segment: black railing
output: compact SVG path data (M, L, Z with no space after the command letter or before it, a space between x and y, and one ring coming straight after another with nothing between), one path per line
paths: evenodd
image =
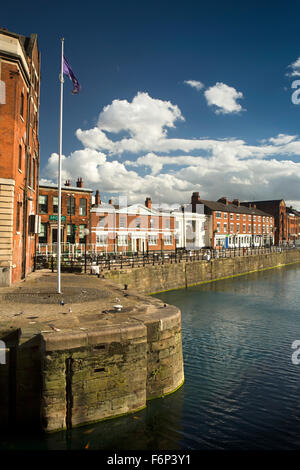
M175 263L201 261L208 262L213 259L230 258L241 256L249 256L279 252L296 249L298 248L294 246L273 246L269 247L255 247L239 248L217 249L208 249L204 248L197 250L191 250L179 249L175 251L159 251L153 252L125 254L109 253L98 254L94 253L88 253L75 257L61 255L61 272L67 271L88 272L99 274L103 271L129 268L142 267L149 265L158 265L168 263ZM52 270L52 272L56 271L56 255L36 255L34 264L36 269L40 269L47 268Z

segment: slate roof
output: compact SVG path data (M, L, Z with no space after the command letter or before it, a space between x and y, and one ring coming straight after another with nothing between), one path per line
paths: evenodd
M199 202L200 204L204 204L204 206L213 211L217 211L233 213L246 214L252 215L265 216L270 217L270 214L267 213L257 208L251 207L252 208L242 205L237 206L239 205L232 204L229 200L227 205L221 202L217 201L211 201L200 199Z

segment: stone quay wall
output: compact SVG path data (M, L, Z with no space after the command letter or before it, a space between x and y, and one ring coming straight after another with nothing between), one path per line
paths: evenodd
M229 258L220 258L209 261L202 260L200 261L169 263L154 266L150 265L146 265L145 267L131 268L119 270L111 270L103 272L105 278L121 284L127 284L129 288L133 288L141 292L148 293L156 293L179 288L183 288L203 283L263 270L282 266L300 262L300 250L288 250L269 254L244 256Z
M84 332L53 333L47 334L42 332L32 338L20 329L10 332L0 331L0 337L7 346L6 363L0 366L0 420L2 429L26 427L40 428L46 432L57 431L67 429L101 420L115 417L145 408L147 400L164 396L175 391L182 385L184 380L181 329L181 313L175 306L166 305L153 298L153 307L148 311L143 311L118 324Z

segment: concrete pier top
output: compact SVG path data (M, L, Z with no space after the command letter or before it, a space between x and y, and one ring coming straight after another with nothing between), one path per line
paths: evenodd
M145 321L147 316L157 316L159 310L160 318L170 315L170 310L178 311L174 306L165 306L157 299L140 294L132 290L128 291L114 283L91 275L62 274L62 294L57 294L56 287L57 277L55 273L45 272L32 273L25 281L20 282L9 288L0 288L0 332L6 332L20 328L23 336L30 337L41 333L44 337L48 335L57 335L61 336L67 333L72 334L105 329L109 327L125 326L140 321ZM114 305L122 305L122 309L119 313Z
M148 399L164 396L177 390L184 381L181 329L181 313L177 307L164 304L159 300L125 288L108 280L89 275L62 274L62 295L56 292L56 274L42 271L32 274L24 281L9 288L0 288L0 339L5 345L5 360L0 365L0 421L3 426L32 426L48 432L65 429L137 411L145 407ZM116 306L122 306L120 312Z

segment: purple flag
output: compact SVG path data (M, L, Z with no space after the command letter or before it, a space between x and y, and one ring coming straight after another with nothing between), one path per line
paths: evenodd
M74 74L70 65L64 55L63 60L63 74L67 75L69 77L73 84L73 87L72 94L76 94L80 92L81 90L81 86L78 81Z

